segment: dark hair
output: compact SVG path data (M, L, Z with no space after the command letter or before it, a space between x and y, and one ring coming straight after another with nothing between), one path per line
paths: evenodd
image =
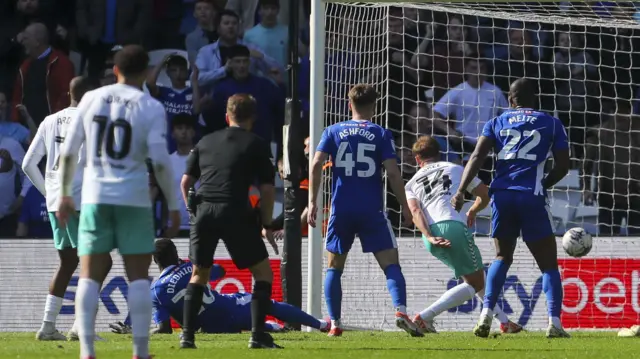
M374 106L378 97L378 93L372 85L368 84L357 84L350 90L348 96L350 102L355 109L361 109L367 106Z
M433 158L440 156L440 146L437 140L430 136L420 136L417 140L412 147L412 151L413 155L418 157L423 160Z
M97 88L94 80L88 77L80 76L72 79L70 83L70 89L69 91L73 99L78 102L81 100L85 93L94 89Z
M196 0L194 3L194 4L203 3L207 4L211 6L216 10L218 10L217 4L214 3L213 0Z
M255 117L257 112L257 103L254 97L248 94L235 94L228 99L226 111L228 116L235 122L239 123L244 122L251 119Z
M510 86L508 94L510 99L516 106L523 107L531 107L535 104L536 94L533 87L529 81L528 82L525 78L521 78L514 81Z
M171 56L167 59L166 64L167 67L176 66L181 67L188 68L188 63L186 58L180 55L175 54Z
M269 6L273 6L278 8L279 10L280 6L280 1L278 0L260 0L259 5L259 7Z
M172 240L168 239L160 239L155 241L155 249L153 255L153 259L156 264L163 268L178 264L180 261L176 247Z
M142 46L138 45L127 45L115 54L114 59L114 63L115 65L123 76L128 77L139 75L143 73L148 68L149 58L148 54Z
M171 122L171 131L172 131L178 126L188 126L192 128L195 128L196 122L196 120L194 116L186 113L179 113L172 117Z
M234 17L237 21L240 21L240 19L239 15L235 12L226 8L218 13L217 20L217 25L219 26L221 23L223 17L226 16Z
M235 46L231 46L228 50L228 58L231 59L237 57L250 57L250 52L249 48L243 45L233 45Z

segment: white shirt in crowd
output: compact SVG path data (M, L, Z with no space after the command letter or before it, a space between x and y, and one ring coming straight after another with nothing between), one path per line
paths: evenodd
M24 171L34 185L46 198L47 210L52 213L58 210L61 186L59 172L60 149L65 140L70 125L78 120L76 107L69 107L45 118L38 128L37 132L27 152L23 166ZM80 207L85 155L82 147L78 155L78 164L73 183L73 195L77 211ZM46 156L45 178L41 174L38 164Z
M456 121L455 129L463 134L465 138L475 143L480 135L486 122L499 115L505 110L509 108L508 102L500 88L488 82L484 81L480 87L476 88L471 86L466 81L449 90L434 106L433 111L436 112L446 118L450 118Z
M160 175L156 170L156 178L161 188L168 198L169 210L176 208L174 189L171 185L171 171L168 154L166 150L166 120L165 109L159 101L135 87L123 84L113 84L86 93L78 106L78 120L71 124L61 151L63 156L68 156L78 153L81 145L85 143L86 159L82 195L82 204L105 204L151 208L147 166L145 161L148 157L164 171Z
M451 204L451 198L456 193L459 188L464 167L449 162L441 161L423 166L412 178L405 186L407 200L414 199L418 200L429 225L440 222L450 220L458 221L466 224L466 219L463 214L456 211ZM482 183L478 178L474 178L466 189L466 191L471 193L476 187Z
M0 187L1 191L0 200L0 218L1 218L9 214L10 207L15 202L16 198L15 192L16 190L16 175L21 176L18 182L22 182L22 188L20 192L20 196L25 197L27 192L32 186L30 181L21 172L19 168L21 167L25 156L25 152L21 144L12 138L7 136L0 135L0 149L4 149L8 151L15 164L11 170L6 172L0 173ZM1 162L0 167L2 167Z

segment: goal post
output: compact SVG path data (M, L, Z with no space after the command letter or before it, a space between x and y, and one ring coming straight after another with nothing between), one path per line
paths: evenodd
M362 81L374 85L380 93L379 110L373 121L391 130L394 135L400 166L406 182L417 169L409 149L419 135L436 135L447 160L464 163L484 123L508 107L505 94L511 81L523 76L533 82L538 92L539 108L560 118L568 129L572 151L572 168L568 176L550 191L549 202L557 236L572 227L583 227L595 237L592 252L584 259L567 258L558 242L565 294L562 318L567 329L610 329L640 323L640 239L636 237L640 231L640 149L638 119L629 122L630 110L640 115L640 89L640 9L626 2L516 2L350 1L312 0L310 58L311 63L310 160L325 127L348 118L347 95L348 88ZM392 330L392 310L383 275L373 256L363 254L355 244L343 276L343 319L347 325ZM451 271L427 253L418 232L398 226L400 211L394 196L387 193L387 209L398 240L401 264L407 282L408 308L411 314L425 308L456 282ZM540 274L526 247L519 243L501 303L512 319L534 330L546 328L546 314ZM307 311L318 318L326 311L323 299L323 274L326 267L322 226L309 229L306 291ZM480 304L475 299L440 316L437 323L442 330L470 330L478 316ZM475 100L455 100L449 91L483 70L489 94L478 94ZM490 210L482 211L473 230L486 265L496 255L489 234ZM329 190L324 181L319 208L330 205ZM483 180L489 181L492 165L488 163Z

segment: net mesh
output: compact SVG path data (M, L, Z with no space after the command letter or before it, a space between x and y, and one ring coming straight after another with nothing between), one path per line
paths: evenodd
M522 3L459 3L432 2L419 4L331 3L326 5L325 126L349 118L346 94L350 87L361 82L374 84L381 95L376 122L393 131L405 181L410 179L417 169L409 149L420 134L436 135L444 152L443 159L462 164L471 152L484 123L508 106L506 95L510 82L525 76L537 86L539 108L560 118L567 127L572 151L572 170L550 193L551 210L558 236L573 227L583 227L596 238L594 248L588 259L562 258L561 263L565 280L565 325L570 328L613 328L640 321L636 258L640 258L638 240L618 236L637 235L640 228L640 122L632 114L640 108L635 99L640 72L640 44L638 16L634 4L621 2L563 3L532 2ZM346 322L353 325L389 329L393 324L384 275L372 256L363 255L355 247L350 256L344 276L343 315ZM455 283L450 271L427 253L418 232L400 227L399 204L390 192L387 196L387 209L399 242L403 271L407 279L409 311L420 311ZM544 300L539 300L541 278L534 261L524 246L519 245L504 295L505 311L530 329L545 329L547 324ZM442 315L437 323L445 330L469 330L477 318L479 304L475 300ZM477 243L486 262L494 257L494 247L489 238L490 212L489 208L481 213L474 229ZM484 84L462 101L447 95L448 91L465 82L479 81ZM493 163L489 161L481 172L480 179L490 182ZM330 203L329 188L324 186L325 203Z

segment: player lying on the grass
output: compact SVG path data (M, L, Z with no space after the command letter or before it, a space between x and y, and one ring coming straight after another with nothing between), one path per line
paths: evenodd
M151 295L153 303L153 320L157 327L152 329L152 333L172 333L170 318L182 325L184 301L184 296L191 277L193 267L190 263L181 261L174 243L168 239L160 239L155 242L154 262L159 266L161 274L151 286ZM237 333L244 331L251 330L251 293L236 293L228 295L220 294L207 286L203 295L203 305L198 317L200 331L207 333ZM323 331L328 331L329 325L326 321L317 319L297 308L288 304L273 301L267 314L287 323L296 323ZM221 279L225 274L222 267L214 265L211 274L211 280ZM111 324L112 331L116 333L127 333L128 329L126 323L119 323ZM282 329L277 325L270 324L269 329L274 330Z
M566 131L560 120L533 108L536 102L535 92L531 84L524 79L518 79L511 84L509 92L509 103L512 108L486 123L472 155L464 170L460 185L451 202L458 212L464 204L464 191L472 183L490 151L496 154L495 176L491 184L492 208L492 234L496 248L496 257L488 271L485 298L480 318L474 330L474 334L481 337L488 337L491 327L494 308L504 285L518 239L520 235L532 254L542 274L543 282L542 286L546 297L549 320L547 338L563 338L571 336L562 328L561 319L563 292L562 281L558 266L556 240L553 221L547 201L547 190L561 180L568 172L570 163L569 146ZM554 164L550 172L544 177L544 169L549 153L553 154Z
M61 226L55 215L59 205L60 182L58 178L60 148L65 139L68 128L71 124L78 120L76 107L86 92L94 89L89 79L82 77L76 77L69 83L70 107L46 117L40 125L23 161L23 170L37 189L46 197L47 209L53 233L54 246L58 252L60 264L49 286L49 293L46 298L43 323L36 335L36 340L55 341L68 339L64 335L57 331L55 323L62 306L65 291L79 263L76 249L78 244L78 216L72 216L65 226ZM79 171L73 179L73 195L77 204L80 204L83 172ZM68 335L69 339L77 339L78 323L77 318ZM41 160L46 157L45 177L37 166ZM79 156L80 168L84 167L84 156ZM79 206L74 209L79 210Z
M463 170L461 166L441 160L440 146L436 140L429 136L421 136L413 146L412 152L420 169L405 186L408 204L413 214L413 221L422 234L425 245L429 252L454 271L456 277L462 278L464 282L448 290L433 304L421 312L412 320L423 333L435 333L434 318L446 310L461 305L476 295L482 300L484 293L485 278L482 257L467 226L473 226L476 214L485 208L490 202L487 186L475 177L465 190L477 197L476 201L468 211L466 225L462 215L453 209L450 203L452 193L458 190ZM503 333L516 333L522 331L522 326L510 321L504 312L496 305L494 315L501 323L500 328Z

